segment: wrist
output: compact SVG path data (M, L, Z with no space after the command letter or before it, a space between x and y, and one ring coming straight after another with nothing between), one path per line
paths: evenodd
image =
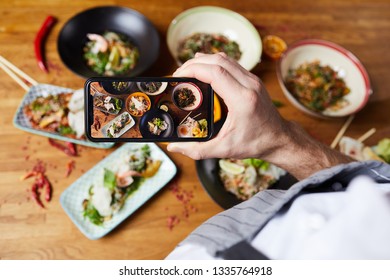
M300 180L310 176L314 173L323 169L329 168L336 165L354 161L350 158L316 140L306 133L298 124L283 120L282 125L282 131L281 135L274 135L271 140L272 146L267 152L259 157L270 162L282 168L298 179Z

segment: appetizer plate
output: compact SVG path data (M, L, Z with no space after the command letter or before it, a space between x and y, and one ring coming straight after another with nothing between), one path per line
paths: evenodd
M309 115L322 118L343 117L356 113L364 107L367 102L369 97L372 93L370 81L368 74L361 62L350 52L342 47L331 42L315 39L309 39L296 42L290 45L277 64L277 74L279 83L287 99L298 109ZM290 68L296 68L306 62L309 63L318 60L322 66L328 65L336 71L341 78L343 78L346 84L352 90L344 97L348 101L348 105L336 111L326 110L322 112L316 112L309 109L300 103L286 87L284 82Z
M107 149L113 146L115 143L95 143L90 141L86 139L76 139L60 135L60 134L48 132L41 130L33 128L30 123L28 118L24 113L23 108L30 103L40 96L47 96L50 94L54 95L66 92L73 92L74 90L67 88L60 87L46 84L39 84L35 86L32 86L28 92L25 95L15 114L13 121L14 126L22 130L35 134L59 140L70 142L81 145L86 146L97 148L102 148Z
M167 33L167 42L169 50L180 67L181 63L178 58L178 45L181 40L195 33L221 34L225 36L229 39L235 41L239 44L242 54L239 62L245 69L250 70L254 68L260 61L262 50L262 44L261 39L255 27L243 16L233 11L224 8L212 6L201 6L186 10L174 18L170 24Z
M220 206L225 209L228 209L242 202L233 194L225 190L222 182L219 176L219 167L218 163L219 159L208 159L204 160L200 160L196 161L196 168L198 177L203 187L212 199ZM277 182L272 185L269 189L287 189L298 181L288 173L280 178Z
M140 185L139 189L130 195L124 204L123 208L113 215L112 219L104 222L103 226L98 226L91 223L88 219L83 217L83 208L82 204L84 199L88 198L88 191L90 187L97 179L103 180L104 168L115 169L117 164L133 149L144 145L147 143L126 143L100 162L82 176L64 191L61 195L60 202L66 213L84 235L91 240L95 240L100 238L107 234L111 231L143 205L170 181L177 174L177 169L175 165L172 161L156 144L148 143L151 151L151 155L154 159L162 161L159 171L152 177L147 179Z
M106 137L110 137L107 135L107 131L112 124L117 121L124 115L128 115L130 122L118 133L114 136L114 138L118 138L119 137L129 130L129 129L135 125L135 121L134 120L128 112L124 112L118 116L104 126L101 130L101 131L105 138Z
M120 109L118 110L117 108L115 111L111 111L107 110L103 105L103 107L95 106L94 104L94 108L95 108L103 112L113 115L117 115L123 107L122 100L114 97L109 96L109 95L98 92L94 94L94 102L96 97L101 97L102 101L103 100L108 97L112 97L110 98L115 102L114 100L118 101L120 105Z
M174 88L172 94L172 99L175 105L179 108L186 111L191 111L196 109L200 106L201 106L203 100L203 96L201 91L195 84L191 83L181 83ZM178 90L183 89L183 88L187 88L191 90L195 97L195 101L191 106L181 107L178 105L175 99L176 93L177 95Z
M156 91L152 93L146 91L142 86L143 82L137 82L137 86L139 89L141 91L147 94L148 95L153 96L158 95L164 92L168 84L167 82L162 82L162 84L157 91Z
M114 6L103 6L93 8L80 12L66 22L59 33L57 45L60 57L65 65L76 74L85 78L100 76L92 70L88 68L83 58L83 48L87 40L87 34L90 33L102 34L106 31L112 31L127 36L129 41L135 45L139 51L139 60L134 69L124 75L127 76L138 76L152 65L156 60L159 54L160 45L160 41L158 33L155 27L145 16L138 12L129 8Z
M172 134L174 130L174 123L172 118L169 113L166 112L160 109L151 109L143 115L140 121L140 131L143 137L146 138L163 138L170 137ZM166 122L168 126L166 130L161 133L160 135L156 135L152 134L149 130L148 122L152 121L153 119L154 118L159 118Z

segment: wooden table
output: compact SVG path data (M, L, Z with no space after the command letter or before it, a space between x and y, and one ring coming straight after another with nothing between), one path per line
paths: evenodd
M194 161L177 154L169 154L181 171L175 183L183 190L194 194L189 204L198 210L190 212L188 218L183 214L184 206L171 189L172 185L166 187L138 211L105 237L96 241L88 240L74 225L60 206L59 199L61 193L82 174L115 149L103 150L81 147L80 156L76 158L76 170L66 179L65 170L69 157L49 145L46 138L26 133L15 128L12 124L14 114L25 92L1 70L0 72L0 254L0 259L162 259L184 238L201 223L223 209L214 203L203 189L197 178ZM85 81L71 72L61 63L57 50L56 41L60 30L66 21L75 14L85 9L99 5L122 5L140 11L154 23L162 37L161 53L155 65L143 75L148 76L163 76L171 73L177 68L165 44L166 30L171 20L179 13L191 7L210 4L226 7L242 14L258 27L260 35L273 34L283 37L288 43L305 38L321 38L340 44L358 56L369 72L374 92L367 106L356 117L346 134L353 137L358 137L374 126L378 131L366 144L372 144L385 136L390 137L390 80L389 76L390 54L390 4L389 0L302 1L298 4L294 1L173 1L112 1L108 0L78 1L9 0L0 2L0 54L8 59L40 82L73 88L81 88ZM330 144L345 120L324 121L308 117L290 105L283 95L277 81L274 62L264 59L253 71L263 79L273 99L279 100L286 105L279 110L285 118L298 122L320 141ZM20 176L32 168L38 158L47 164L47 173L54 186L53 200L44 211L27 199L28 195L26 191L31 182L19 180ZM48 75L39 70L34 56L33 43L36 32L48 14L56 16L58 21L47 40L46 53L51 71ZM170 231L167 226L167 219L173 215L180 217L180 223Z

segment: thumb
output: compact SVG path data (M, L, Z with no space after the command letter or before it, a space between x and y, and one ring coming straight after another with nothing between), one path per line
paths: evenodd
M200 159L220 157L222 155L218 155L218 150L217 148L218 146L214 139L211 140L206 142L197 142L175 143L170 143L167 147L168 152L173 152L180 153L195 160L200 160Z

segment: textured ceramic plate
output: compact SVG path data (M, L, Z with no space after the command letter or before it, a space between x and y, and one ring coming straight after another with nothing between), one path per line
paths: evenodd
M134 120L128 112L123 112L123 113L115 118L104 126L101 130L101 131L104 136L105 137L109 137L107 133L108 130L111 126L112 125L122 117L122 115L128 115L130 122L118 132L119 133L114 134L113 138L117 138L124 134L126 132L132 127L135 125L135 121Z
M13 120L14 126L22 130L35 134L59 140L70 142L81 145L93 147L98 148L108 148L112 147L115 143L95 143L87 140L79 139L75 139L60 135L60 134L43 131L32 127L26 115L24 114L23 109L27 104L29 104L39 96L47 96L50 94L56 95L61 93L70 92L74 91L74 90L67 88L60 87L46 84L39 84L35 86L32 86L28 92L27 92L17 110Z
M88 198L88 191L91 185L103 181L104 167L116 171L118 162L122 162L132 149L145 145L145 143L126 143L99 163L83 175L62 193L60 200L62 207L71 219L80 230L84 234L90 239L95 240L101 238L112 230L132 214L162 188L176 175L177 169L175 165L169 158L156 144L148 143L151 151L151 158L162 161L159 171L152 177L147 179L140 185L139 189L130 195L126 201L122 209L118 212L114 214L112 219L106 222L101 226L97 226L91 223L88 219L83 217L83 210L82 203L84 199Z

